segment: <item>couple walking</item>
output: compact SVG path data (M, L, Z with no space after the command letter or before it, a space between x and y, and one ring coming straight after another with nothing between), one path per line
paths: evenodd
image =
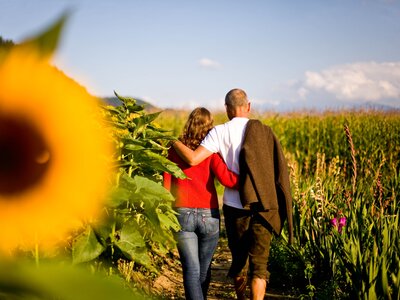
M164 174L164 186L169 189L176 199L175 205L181 229L176 235L178 249L183 270L183 277L186 299L202 300L206 298L211 276L211 261L217 245L219 236L220 218L217 194L214 184L215 177L225 186L223 198L223 210L228 241L228 245L232 255L232 261L228 275L233 278L237 299L245 299L245 290L249 277L251 299L264 299L268 276L267 265L272 235L281 233L285 220L288 220L290 243L292 238L292 203L287 166L280 144L270 128L259 121L249 119L250 103L245 92L240 89L233 89L227 93L224 101L229 122L213 127L213 118L206 108L196 108L189 116L179 141L175 142L169 152L169 159L176 162L189 178L182 180L172 177L168 174Z

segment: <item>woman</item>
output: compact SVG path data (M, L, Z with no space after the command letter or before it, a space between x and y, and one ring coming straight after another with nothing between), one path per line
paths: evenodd
M219 239L220 217L217 193L214 184L215 176L225 187L234 188L238 186L238 176L229 170L218 153L212 155L198 165L192 167L185 163L171 146L168 158L181 168L188 178L183 180L178 179L167 173L164 174L164 185L175 197L175 208L178 213L177 217L182 229L176 233L177 244L183 271L183 277L186 299L200 300L206 298L211 276L211 261ZM201 107L193 110L189 116L179 140L193 150L197 148L203 139L213 126L213 120L211 114L207 109Z

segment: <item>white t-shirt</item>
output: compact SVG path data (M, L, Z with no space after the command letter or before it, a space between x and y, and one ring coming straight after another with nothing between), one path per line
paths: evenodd
M223 124L215 126L207 135L202 142L201 146L214 153L219 153L223 158L229 169L239 174L239 155L247 122L248 122L248 118L235 117L231 120ZM240 200L240 196L238 190L227 188L225 188L223 199L224 204L233 207L242 209L243 207Z

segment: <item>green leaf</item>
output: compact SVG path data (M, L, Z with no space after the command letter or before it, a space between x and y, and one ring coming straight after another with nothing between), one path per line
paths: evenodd
M151 180L141 176L135 176L134 179L136 183L137 190L136 193L150 195L155 196L155 198L172 201L175 199L174 198L171 193L160 184L157 183Z
M101 222L93 223L91 224L92 226L93 231L95 232L96 236L103 246L107 247L109 243L114 241L113 232L113 228L115 228L116 224L119 220L113 216L107 215L106 217L101 220Z
M105 249L105 248L98 240L92 228L88 225L83 233L76 237L73 243L72 250L72 255L73 263L76 264L90 261L98 257Z
M120 276L105 276L99 272L94 274L86 268L81 268L77 266L66 265L53 262L41 262L40 268L26 261L22 262L18 260L0 260L0 299L52 299L75 300L85 300L89 299L104 300L112 299L125 300L136 300L149 299L138 292L126 288L126 283Z
M122 187L117 187L113 188L106 202L107 206L114 208L117 207L121 206L121 205L126 203L129 199L131 194L131 191L126 189Z
M170 148L166 147L165 147L159 144L152 140L149 140L150 144L154 146L154 149L158 149L157 148L161 150L167 150Z
M125 106L130 112L134 112L143 111L144 109L143 105L137 105L135 99L131 97L124 97L120 95L115 91L114 92L114 93L116 96Z
M129 250L130 252L131 249L147 247L140 232L140 229L138 225L135 221L131 219L124 224L119 233L120 237L116 244L117 244L122 251L122 249Z
M133 144L127 144L122 147L126 150L133 151L138 151L146 149L142 146Z
M124 171L123 172L120 176L119 181L119 187L123 188L131 192L135 192L136 190L136 181L132 178Z
M121 113L120 109L117 108L111 105L107 105L106 104L105 109L111 113L116 113L114 114L120 115Z
M0 35L0 65L8 53L15 45L13 41L11 40L4 40Z
M144 110L144 106L142 105L137 105L136 103L130 102L126 102L125 104L126 108L130 111L128 112L139 112ZM137 101L135 100L134 100L135 102ZM132 99L134 98L129 98Z
M165 164L165 168L166 168L168 173L169 173L175 177L181 179L186 179L187 177L185 173L179 168L177 164L170 162Z
M132 122L132 124L136 124L136 125L132 133L132 136L135 138L139 138L140 134L144 133L147 127L147 124L143 118L135 118ZM145 136L145 134L142 135Z
M179 231L181 227L180 226L175 215L171 213L165 212L167 213L159 212L161 213L157 213L160 221L160 226L165 229L167 230L172 229L177 232L178 231Z
M180 168L174 163L169 160L165 157L151 151L143 151L139 153L138 152L138 156L137 160L145 163L153 169L156 170L163 172L167 172L171 174L175 177L180 179L184 179L187 178L186 176Z
M136 100L134 98L130 97L124 97L120 95L114 90L114 92L115 96L123 102L125 103L126 102L133 102L134 105L136 102Z
M161 111L154 113L145 115L144 118L145 123L148 124L152 122L159 116L162 111Z
M31 48L32 47L36 48L39 52L40 56L46 58L50 56L54 53L57 48L60 38L62 30L68 18L69 14L70 13L66 12L57 20L52 24L43 30L42 32L35 36L22 42L18 47L27 47Z
M144 241L138 225L133 219L126 222L120 231L120 238L115 244L122 252L127 258L136 262L150 269L150 270L154 270L152 263L147 253L147 249L145 241Z
M152 130L157 131L161 133L171 133L174 131L170 129L163 128L149 124L149 125L148 129L149 127ZM169 136L172 138L176 139L176 137ZM164 111L160 111L160 113L162 112Z

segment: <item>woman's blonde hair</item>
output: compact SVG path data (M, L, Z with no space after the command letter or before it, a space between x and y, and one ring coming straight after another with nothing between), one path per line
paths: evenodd
M190 114L184 126L183 131L179 139L183 143L188 147L193 150L194 150L199 146L201 142L207 134L213 127L213 119L211 114L206 108L202 107L198 107L193 110Z

